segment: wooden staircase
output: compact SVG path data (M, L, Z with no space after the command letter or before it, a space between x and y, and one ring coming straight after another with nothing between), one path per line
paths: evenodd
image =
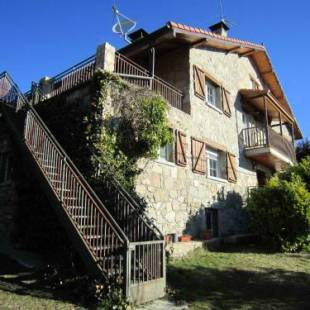
M165 287L165 253L163 236L148 217L142 212L139 205L114 179L106 180L106 193L100 194L109 205L109 210L96 194L49 130L38 114L19 90L17 86L6 72L0 75L0 107L3 115L9 126L15 134L16 141L32 163L31 169L35 171L49 198L54 206L61 221L67 230L86 265L91 273L102 275L106 277L116 277L123 285L125 295L130 300L137 303L143 303L163 296Z

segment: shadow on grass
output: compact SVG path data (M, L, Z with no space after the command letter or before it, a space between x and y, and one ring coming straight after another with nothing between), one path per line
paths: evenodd
M47 268L41 269L39 270L29 269L20 265L15 261L5 256L0 254L0 291L12 293L19 295L26 295L34 297L72 303L81 307L87 307L87 309L96 309L96 305L92 301L84 299L87 284L86 277L81 276L79 277L75 277L69 274L67 275L63 274L60 276L55 270Z
M189 269L169 266L168 271L168 283L173 292L172 298L176 301L194 302L199 309L304 309L310 309L310 274L299 272L290 272L280 269L262 269L258 271L245 271L231 268L227 269L218 269L199 266L194 266Z

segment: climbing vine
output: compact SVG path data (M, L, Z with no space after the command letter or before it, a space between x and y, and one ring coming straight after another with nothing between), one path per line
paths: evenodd
M173 139L167 120L168 106L166 102L162 97L147 90L135 87L125 82L113 74L102 71L97 71L90 85L87 93L91 93L91 97L84 96L83 103L78 95L76 99L69 99L63 95L38 105L38 110L61 144L69 154L85 176L92 182L100 183L100 178L97 173L99 168L102 176L113 176L126 188L130 190L134 188L135 179L140 171L137 164L139 159L144 158L153 159L157 157L159 148Z

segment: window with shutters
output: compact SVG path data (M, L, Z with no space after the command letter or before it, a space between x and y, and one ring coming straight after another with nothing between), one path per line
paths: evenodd
M224 182L227 182L226 163L226 152L208 147L206 149L207 175L207 178L213 179Z
M219 178L221 178L221 159L220 152L219 152L215 150L207 149L206 154L207 152L207 165L208 169L207 173L208 177Z
M194 85L194 91L195 95L205 102L209 106L221 113L224 113L226 116L231 117L231 113L230 92L223 86L221 82L220 82L212 76L205 72L205 71L194 65L193 67L194 79L193 77Z
M10 180L11 175L10 156L8 152L4 152L6 153L0 153L0 184L2 184L10 181Z
M180 166L186 166L187 164L187 150L186 135L183 133L177 130L176 130L175 134L176 136L175 150L175 154L176 164Z
M161 147L159 151L159 155L158 159L162 161L173 163L175 162L175 159L174 152L175 154L174 143L172 142ZM170 129L171 132L174 130Z
M227 152L226 156L227 160L226 159L227 167L227 179L229 182L236 183L237 181L237 172L236 157L235 155Z
M170 143L160 148L159 157L160 160L163 160L169 162L174 162L174 148L173 143Z
M214 107L217 109L221 109L220 98L220 92L219 90L220 88L211 82L207 80L206 83L206 95L207 93L206 99L206 103L210 106Z
M206 173L206 169L205 150L205 143L193 137L191 137L191 142L192 162L192 171L195 173L201 174L205 174Z

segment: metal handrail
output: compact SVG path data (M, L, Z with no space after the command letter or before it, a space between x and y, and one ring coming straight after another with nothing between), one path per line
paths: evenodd
M28 102L15 84L10 85L22 99L27 110L24 132L24 141L26 145L66 214L98 267L108 275L117 274L124 277L124 281L127 297L130 293L129 287L135 283L144 283L156 280L160 280L165 277L165 259L164 240L140 241L130 246L130 241L122 229L84 178L35 110ZM130 207L134 205L129 194L115 183L111 182L118 192L128 203L131 199ZM16 111L24 106L17 106L18 102L13 100L8 105ZM143 221L146 219L138 217ZM5 78L5 74L0 77Z
M95 61L96 59L96 55L93 55L89 57L78 63L77 64L70 67L62 72L58 74L51 78L55 81L59 80L73 72L84 67L86 65L90 63Z
M140 87L146 87L162 96L167 100L170 105L183 111L183 93L173 85L167 82L155 75L153 75L147 70L125 56L117 52L116 51L115 60L115 65L114 72L127 81Z
M139 223L135 223L138 225L136 228L138 232L138 236L134 235L132 236L133 231L128 233L133 237L129 241L137 241L142 239L146 237L151 238L155 238L159 240L163 240L163 235L157 227L147 215L143 212L143 208L138 201L133 198L121 185L115 178L115 177L111 175L107 183L107 187L113 186L116 193L121 195L124 202L126 202L127 205L131 210L133 212L125 215L128 217L133 213L141 220L148 230L146 233L143 228L139 227ZM119 207L118 205L114 206L115 209ZM123 204L121 208L126 208ZM116 213L119 210L115 210ZM138 238L138 240L134 239Z
M17 112L22 106L27 105L27 100L25 96L23 95L18 86L13 80L8 73L8 72L5 71L0 74L0 99L8 105L10 106L15 105L14 107Z

